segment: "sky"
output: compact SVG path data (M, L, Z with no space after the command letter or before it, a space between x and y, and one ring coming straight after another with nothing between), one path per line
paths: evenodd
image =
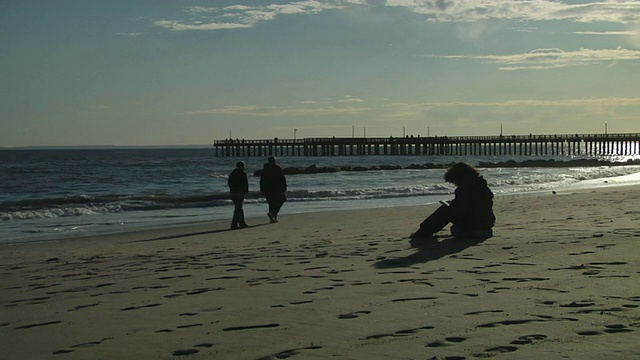
M498 135L559 134L640 133L640 1L619 0L579 1L517 0L331 0L323 1L265 0L228 1L224 0L1 0L0 9L0 147L46 146L139 145L206 145L222 139L262 139L281 138Z

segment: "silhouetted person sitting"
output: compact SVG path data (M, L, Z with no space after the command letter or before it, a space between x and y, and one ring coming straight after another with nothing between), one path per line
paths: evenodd
M492 209L493 203L493 194L487 185L486 181L473 166L466 163L460 162L449 168L444 177L446 181L456 185L455 198L449 202L445 202L432 214L421 223L419 230L412 234L410 238L431 238L448 224L452 222L451 233L455 238L488 238L493 236L492 228L495 223L495 216Z

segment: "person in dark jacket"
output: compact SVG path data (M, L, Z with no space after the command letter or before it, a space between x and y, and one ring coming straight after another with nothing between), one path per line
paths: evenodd
M456 238L488 238L493 236L493 228L496 219L492 209L493 205L493 193L489 188L486 181L473 166L463 162L459 162L449 168L444 177L446 182L456 184L455 198L448 202L443 202L440 207L420 224L419 230L412 234L410 238L430 238L449 223L451 223L451 234Z
M260 180L260 190L267 200L269 207L268 217L269 217L271 223L278 222L277 216L286 199L287 184L285 176L281 168L276 163L275 157L269 157L268 162L264 165Z
M234 211L231 226L231 230L248 227L244 219L243 204L245 196L248 193L249 189L248 179L245 170L245 166L244 162L237 162L236 167L230 174L228 180L228 184L230 191L230 195L234 205Z

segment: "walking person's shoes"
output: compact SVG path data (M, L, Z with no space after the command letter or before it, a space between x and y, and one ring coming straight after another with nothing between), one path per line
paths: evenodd
M249 227L249 225L245 223L243 223L238 225L234 224L231 225L231 230L235 230Z
M270 220L270 223L276 223L277 221L276 216L270 211L271 212L267 212L269 213L267 214Z

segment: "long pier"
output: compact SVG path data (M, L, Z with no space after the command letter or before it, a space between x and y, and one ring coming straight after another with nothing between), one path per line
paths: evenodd
M218 140L214 142L215 155L219 157L305 156L345 156L368 155L435 155L439 156L470 155L481 155L562 156L579 156L640 155L640 133L619 133L615 134L532 135L490 136L399 137L377 138L316 138L256 140L234 139Z

